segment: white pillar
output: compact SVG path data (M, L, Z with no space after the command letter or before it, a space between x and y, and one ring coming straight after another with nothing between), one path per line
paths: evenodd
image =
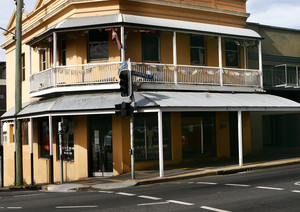
M49 115L49 138L50 152L50 156L53 156L53 124L52 120L53 120L51 115Z
M125 62L125 37L124 26L121 26L121 31L120 29L121 33L121 42L122 46L121 51L121 61L122 63Z
M162 117L162 112L160 109L158 112L158 131L159 147L159 165L160 177L164 177L164 166L163 149L163 134Z
M29 65L30 77L32 74L32 49L30 45L29 47Z
M262 56L262 42L260 39L258 47L259 61L259 70L260 78L261 88L263 88L263 71Z
M244 53L244 69L247 69L247 48L245 45L243 49Z
M243 166L243 148L242 133L242 111L238 111L238 146L239 162L239 166Z
M177 34L174 30L173 35L173 57L174 73L174 82L176 85L178 81L177 78L177 69L175 68L177 65L177 41L176 43L177 39Z
M222 59L223 61L222 56L222 37L220 36L218 36L218 54L219 62L220 78L220 86L223 86L223 64Z
M53 32L53 79L54 87L56 87L56 73L57 57L57 33L55 32Z

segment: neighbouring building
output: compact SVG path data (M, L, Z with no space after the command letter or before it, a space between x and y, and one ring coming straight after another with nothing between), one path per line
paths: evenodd
M265 93L287 98L300 103L300 66L300 30L294 29L270 26L256 23L247 23L247 28L254 30L263 37L262 43L263 73L263 82ZM300 123L300 118L299 114L273 114L267 113L262 116L263 140L264 146L272 147L277 149L279 155L286 152L299 148L299 143L300 135L298 132L298 127ZM257 68L258 54L254 49L249 49L249 68L255 69Z
M264 93L262 73L263 68L261 46L262 37L256 32L246 28L246 0L213 0L201 1L153 0L149 1L137 0L39 0L32 12L23 17L22 92L23 109L16 117L22 120L23 136L23 174L26 182L37 183L56 182L60 180L60 175L58 122L63 120L64 128L62 137L64 158L64 180L75 180L90 176L117 175L131 171L130 150L130 119L116 116L114 105L130 101L128 97L120 97L118 68L127 64L129 69L143 74L133 77L136 89L134 93L136 107L134 111L134 145L135 169L140 170L157 165L160 177L164 175L164 164L175 164L194 158L224 158L237 157L237 163L243 166L243 155L262 150L262 112L282 113L287 112L300 112L299 103L284 98ZM6 34L6 41L2 46L7 52L7 111L2 117L2 122L7 122L7 140L4 144L4 185L14 184L14 142L13 138L14 124L14 70L15 44L10 34ZM257 68L249 70L248 51L251 47L256 50L258 55ZM15 28L15 13L6 28L12 32ZM151 79L139 77L148 73Z

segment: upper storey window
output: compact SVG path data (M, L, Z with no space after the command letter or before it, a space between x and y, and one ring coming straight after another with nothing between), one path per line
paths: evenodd
M239 65L238 50L238 46L235 42L235 41L227 39L225 42L225 46L226 60L226 66L229 67L238 67Z
M40 62L40 71L41 71L51 68L51 66L53 59L53 55L52 48L41 48L40 50L39 48Z
M108 37L108 32L106 31L101 31L97 29L93 30L90 30L89 33L89 59L90 61L97 60L104 60L109 58L109 54Z
M142 60L145 61L154 62L158 62L160 61L159 52L159 48L160 38L159 34L155 33L142 33Z
M205 65L205 39L203 36L199 35L191 35L190 38L190 52L191 64L196 65Z

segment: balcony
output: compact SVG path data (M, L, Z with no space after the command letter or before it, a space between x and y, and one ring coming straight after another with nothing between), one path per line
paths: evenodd
M225 87L238 88L250 88L254 89L261 88L261 78L259 70L232 68L224 68L204 66L178 65L176 66L169 64L139 63L135 62L131 62L132 70L143 73L152 75L153 79L149 80L144 78L134 76L132 80L140 85L147 85L148 88L155 88L155 85L159 85L166 88L176 84L176 89L180 89L180 86L188 86L190 90L196 89L203 85L207 90L207 86L223 88ZM119 84L118 67L122 64L119 62L112 63L89 64L69 66L61 66L43 71L30 76L30 97L37 97L53 93L62 92L90 91L95 90L106 90L119 89Z
M283 65L278 65L271 68L267 70L264 70L264 83L266 87L278 89L294 89L299 88L300 82L300 70L298 66L293 65L281 64Z

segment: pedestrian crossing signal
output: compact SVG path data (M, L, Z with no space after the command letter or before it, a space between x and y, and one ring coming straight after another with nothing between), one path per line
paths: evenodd
M120 89L121 95L122 97L126 97L131 96L132 91L131 86L132 88L131 75L131 74L129 70L122 70L119 75L120 80L119 85L120 83Z

